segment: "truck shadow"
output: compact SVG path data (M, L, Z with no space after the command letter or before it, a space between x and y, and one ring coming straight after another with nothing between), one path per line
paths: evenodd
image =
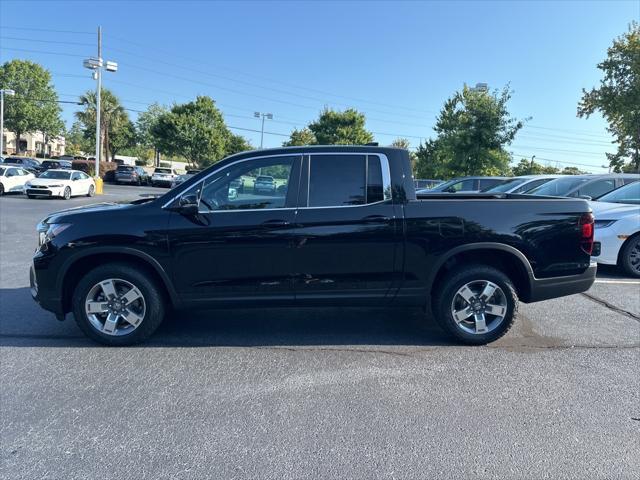
M297 309L232 309L200 311L173 311L154 335L140 347L157 347L188 348L192 347L325 346L358 345L439 346L452 345L443 332L418 309L396 308L301 308ZM20 347L101 347L85 338L69 314L65 322L58 322L53 315L42 310L31 298L28 288L0 289L0 309L3 313L0 323L0 345Z

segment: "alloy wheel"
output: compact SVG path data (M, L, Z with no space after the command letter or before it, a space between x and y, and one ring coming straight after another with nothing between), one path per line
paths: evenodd
M640 238L629 248L629 257L628 262L631 269L640 275Z
M87 295L85 302L85 313L91 325L98 331L106 335L117 336L128 335L141 325L146 312L146 305L144 297L139 289L130 282L122 279L109 278L94 285Z
M470 334L485 334L495 330L504 320L508 311L507 298L502 289L495 283L485 280L477 280L467 283L459 288L453 298L451 306L451 313L459 329Z

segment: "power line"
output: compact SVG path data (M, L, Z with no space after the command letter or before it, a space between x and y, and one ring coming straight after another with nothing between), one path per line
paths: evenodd
M35 53L49 55L63 56L79 58L84 58L86 55L72 54L60 52L55 52L40 50L27 49L1 46L0 50L4 50L17 51L29 53Z
M34 39L17 37L5 36L0 36L0 39L7 40L11 40L33 42L38 43L57 44L66 45L83 46L95 48L94 44L78 42L74 42L54 40L50 40Z
M36 31L54 33L61 33L78 34L95 35L95 32L82 31L62 30L51 29L37 28L26 27L4 26L0 26L0 30L17 30Z

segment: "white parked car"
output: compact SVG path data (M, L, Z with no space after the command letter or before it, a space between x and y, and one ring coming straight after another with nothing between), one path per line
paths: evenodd
M171 187L174 180L178 175L176 171L170 168L165 168L159 167L155 169L151 178L151 182L152 186L166 186Z
M25 184L30 180L36 178L33 174L18 166L13 166L5 164L0 165L0 195L1 197L4 193L17 192L23 193Z
M640 277L640 182L635 182L615 190L603 196L596 202L590 202L595 218L595 232L594 241L599 242L600 248L599 256L594 257L598 263L610 265L618 265L627 273L635 277Z
M63 169L51 169L44 172L38 177L27 182L25 186L27 196L30 198L41 197L61 197L68 200L73 196L83 195L92 196L95 194L95 184L93 179L82 171Z

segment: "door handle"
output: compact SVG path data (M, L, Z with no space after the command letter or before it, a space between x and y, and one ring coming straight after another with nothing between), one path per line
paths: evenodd
M273 220L269 220L262 222L261 226L270 228L285 227L290 225L290 222L285 220L279 219L271 219Z
M369 223L386 222L392 220L388 217L383 215L370 215L365 217L361 220L361 221L365 223Z

